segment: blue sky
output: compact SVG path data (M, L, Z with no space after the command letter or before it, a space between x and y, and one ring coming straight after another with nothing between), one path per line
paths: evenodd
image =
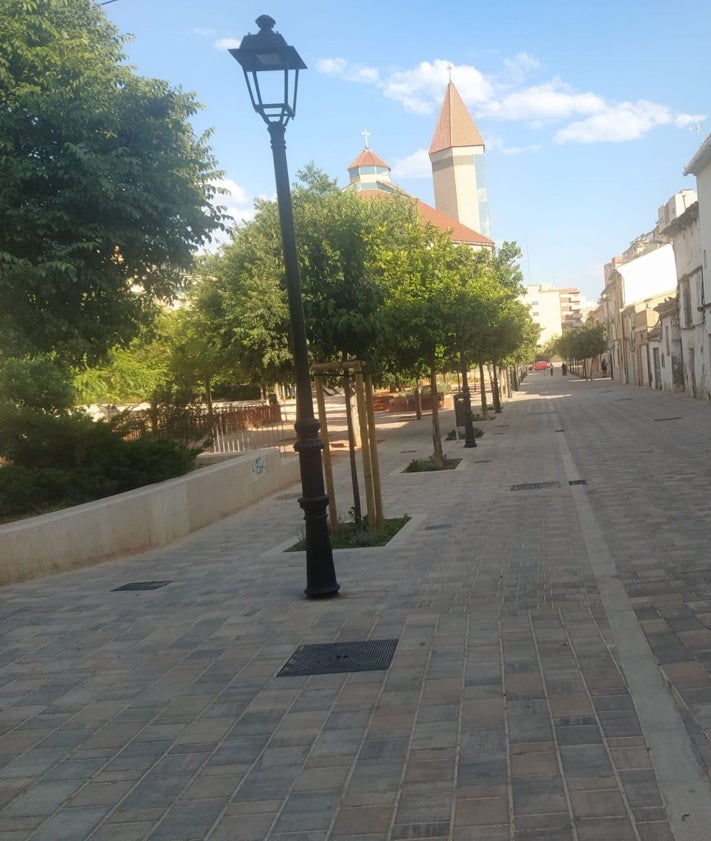
M134 37L126 48L129 62L140 74L162 78L193 93L205 107L193 121L198 131L212 129L210 143L232 193L229 210L238 218L248 218L255 196L274 196L274 177L267 127L251 109L241 69L226 49L257 28L253 20L264 12L276 19L276 28L299 52L309 69L301 74L297 115L286 132L290 177L311 161L345 186L347 166L363 148L362 130L369 130L369 147L391 165L393 181L425 201L434 204L427 152L452 65L452 78L486 142L487 180L493 239L519 242L526 282L578 287L588 299L597 298L602 288L603 265L656 223L657 209L681 188L695 188L694 177L682 175L684 167L709 132L708 78L711 67L703 36L711 30L711 4L703 0L588 2L572 0L510 0L506 3L403 0L306 0L302 2L229 0L115 0L103 9L121 31Z

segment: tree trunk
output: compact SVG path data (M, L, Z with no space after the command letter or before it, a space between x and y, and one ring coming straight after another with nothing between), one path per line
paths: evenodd
M344 391L346 410L347 425L349 446L349 455L353 494L353 514L355 526L360 527L362 520L361 502L360 498L355 449L355 436L352 409L350 379L348 374L344 374Z
M431 356L431 381L432 403L432 433L434 449L433 459L436 469L442 469L444 465L444 457L441 436L437 395L436 366L436 357L434 351Z
M492 362L493 377L492 380L492 393L494 409L496 413L501 413L502 409L500 396L499 381L499 374L496 362Z
M415 402L416 420L422 420L423 415L422 408L421 390L419 377L417 378L415 388Z
M213 402L211 387L211 380L209 376L206 376L204 384L205 390L205 396L208 408L208 422L209 434L213 436L213 431L215 422Z
M468 370L467 361L464 353L460 351L461 374L464 418L465 448L472 448L477 446L473 423L473 419L471 403L471 397L468 382ZM456 410L455 412L455 426L456 424Z
M482 418L488 420L489 417L487 401L487 393L485 383L483 363L479 363L480 386L481 394Z

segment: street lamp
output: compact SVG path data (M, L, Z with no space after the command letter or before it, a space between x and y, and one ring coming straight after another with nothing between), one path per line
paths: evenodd
M244 36L239 47L229 51L242 67L253 107L266 123L271 138L288 297L296 382L296 450L299 456L302 493L299 503L304 512L307 576L307 585L304 592L310 599L336 596L340 587L336 579L326 513L328 501L324 486L322 459L323 442L319 435L320 423L314 416L305 326L285 143L285 127L295 113L299 71L307 67L294 47L288 45L283 37L272 29L276 22L267 14L256 19L260 32Z

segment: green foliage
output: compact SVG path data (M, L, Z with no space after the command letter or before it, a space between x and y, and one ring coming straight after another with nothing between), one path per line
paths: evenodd
M0 467L0 518L23 515L80 503L118 493L183 474L193 467L197 451L171 440L146 437L135 440L125 440L120 418L110 422L95 422L81 414L51 415L35 409L25 409L4 405L0 413L0 456L9 463Z
M191 265L193 251L221 224L221 211L211 206L216 191L212 184L217 174L205 137L195 137L189 121L198 107L192 96L159 80L138 77L124 62L124 38L106 18L100 5L86 0L0 0L3 35L0 47L0 342L13 354L54 351L71 361L100 358L107 347L127 341L154 311L154 299L171 297L181 271Z
M428 472L443 470L451 470L457 467L462 459L452 459L445 457L441 465L438 465L433 457L426 459L412 459L404 471L405 473Z
M73 405L75 396L69 371L51 355L43 355L32 358L8 358L0 362L0 401L11 403L21 406L53 412L67 409Z
M559 338L556 344L557 352L566 359L583 360L598 356L607 350L606 330L604 323L582 327L564 334Z
M408 514L400 517L385 519L382 529L374 531L370 530L367 516L362 518L360 525L352 521L339 523L339 528L335 533L331 532L331 545L333 549L343 549L382 546L386 545L406 524L411 519ZM303 551L307 547L303 538L287 551Z

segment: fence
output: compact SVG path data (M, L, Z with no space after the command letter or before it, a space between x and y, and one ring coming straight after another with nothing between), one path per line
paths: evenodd
M205 452L222 453L244 452L271 447L278 447L282 453L290 449L294 439L293 428L285 428L282 418L281 407L275 403L239 403L213 405L212 414L206 405L175 406L163 405L144 410L134 410L126 413L122 424L126 431L126 437L134 439L150 433L172 438L203 447Z

